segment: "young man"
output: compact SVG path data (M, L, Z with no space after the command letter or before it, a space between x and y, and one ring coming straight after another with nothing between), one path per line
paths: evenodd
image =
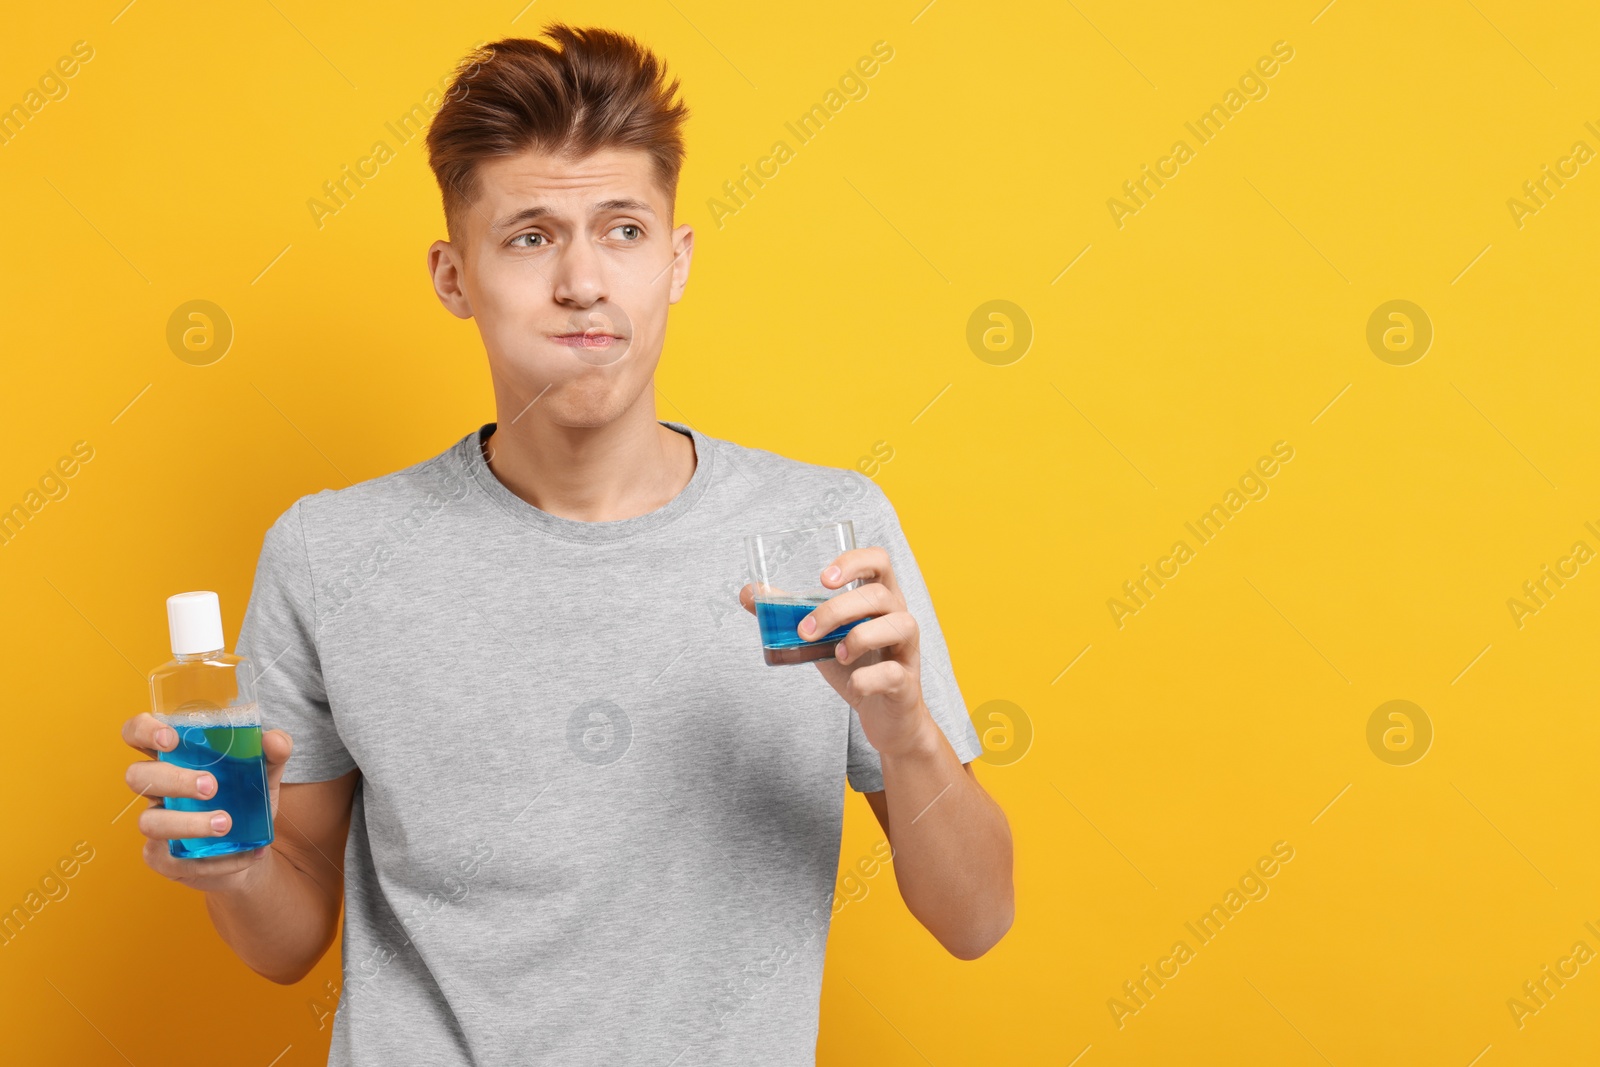
M204 893L216 930L249 966L275 982L298 982L320 961L344 918L342 989L332 1037L332 1064L788 1065L814 1063L823 959L840 851L844 778L865 795L893 848L893 874L908 908L954 956L975 959L1003 937L1013 916L1011 839L1004 815L964 765L980 753L923 580L887 497L860 473L797 462L655 418L653 380L669 312L688 284L694 232L671 224L686 112L656 59L624 35L552 25L547 42L505 39L470 56L427 137L451 238L431 246L427 264L444 307L477 323L488 356L498 417L436 457L392 475L298 499L267 532L239 644L256 662L277 838L258 854L193 860L170 858L166 839L225 833L228 815L151 807L140 815L148 865ZM743 535L819 524L851 517L862 542L820 575L829 588L864 581L815 611L807 639L859 618L831 661L771 668L762 662L744 574ZM147 759L129 768L128 785L154 798L214 796L212 776ZM149 757L176 744L173 729L143 714L125 724L124 738ZM859 865L875 874L887 846Z

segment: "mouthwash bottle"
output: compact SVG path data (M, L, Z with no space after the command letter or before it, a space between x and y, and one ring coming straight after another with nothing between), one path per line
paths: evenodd
M272 843L273 832L253 667L249 659L225 652L219 598L214 591L180 592L166 600L173 660L149 673L153 715L176 731L179 741L173 750L157 752L161 761L211 773L217 782L216 794L206 799L166 797L162 802L167 809L202 812L226 810L233 820L226 835L169 840L169 854L183 859L216 856L251 850Z

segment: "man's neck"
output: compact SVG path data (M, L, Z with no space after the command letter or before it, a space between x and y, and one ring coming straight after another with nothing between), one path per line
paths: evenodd
M562 518L588 522L613 521L640 516L665 506L689 483L698 461L691 439L657 422L652 393L646 392L639 403L611 423L594 428L557 426L528 409L513 422L499 421L484 450L492 473L514 494L543 511Z

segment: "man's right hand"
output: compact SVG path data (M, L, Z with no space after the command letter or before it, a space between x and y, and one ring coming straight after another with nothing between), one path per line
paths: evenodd
M157 751L170 751L178 744L176 731L147 712L126 720L121 733L125 742L149 758L130 764L125 781L134 792L150 798L150 804L140 815L137 826L147 838L143 851L145 862L159 875L204 892L246 890L270 857L270 845L253 851L215 857L180 858L170 855L168 840L216 837L227 833L232 824L230 815L224 810L189 812L166 809L162 798L173 797L204 799L216 796L216 779L209 771L193 770L157 760ZM279 806L280 780L293 746L291 735L276 729L262 732L262 748L266 766L271 814L276 819Z

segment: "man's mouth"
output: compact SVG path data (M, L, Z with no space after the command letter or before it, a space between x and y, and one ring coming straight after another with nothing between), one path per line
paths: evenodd
M606 348L623 340L620 336L603 331L586 331L579 333L572 333L553 335L551 339L556 343L575 348L596 349Z
M576 361L595 367L605 367L621 361L631 349L631 325L626 313L619 307L609 305L572 311L564 324L567 330L547 335L551 341L567 349Z

